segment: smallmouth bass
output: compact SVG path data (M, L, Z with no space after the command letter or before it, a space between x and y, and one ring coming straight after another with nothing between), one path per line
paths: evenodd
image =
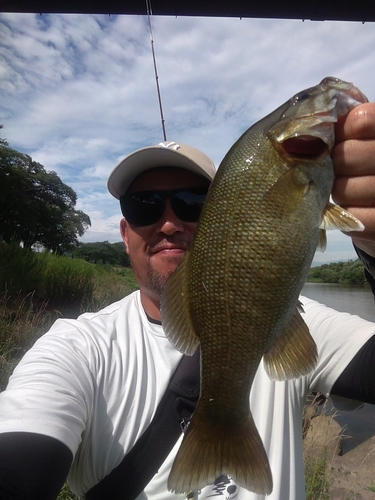
M337 228L344 231L363 230L363 226L354 216L328 201L335 176L330 153L334 143L334 123L356 106L368 100L353 84L327 77L318 85L298 93L283 105L248 129L229 150L220 165L207 197L192 243L183 260L167 282L161 301L162 323L168 339L179 351L192 355L200 344L201 350L201 389L200 398L170 473L168 488L179 493L199 490L222 474L229 474L240 486L260 494L270 494L272 490L272 475L266 453L249 408L249 395L254 377L262 358L265 370L272 379L281 380L308 375L317 363L317 348L300 313L299 297L317 247L325 248L325 228Z

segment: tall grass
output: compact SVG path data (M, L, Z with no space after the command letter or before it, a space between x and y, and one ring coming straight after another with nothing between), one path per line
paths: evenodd
M43 275L45 268L45 264L38 254L24 249L15 243L9 244L0 243L0 294L6 294L8 298L8 304L13 297L18 301L20 294L25 297L29 293L41 288L43 280Z
M58 316L73 317L87 311L96 311L112 302L121 298L138 288L131 269L116 269L110 266L95 265L79 259L75 260L70 258L46 253L38 254L15 245L0 245L0 390L3 389L10 374L24 353L32 346L36 339L44 333Z
M6 292L0 295L0 391L4 389L10 374L23 355L33 344L40 335L50 327L56 316L46 309L46 304L41 304L37 311L34 307L32 301L34 295L28 294L25 298L20 295L9 298Z
M138 288L131 269L91 264L85 261L46 253L38 254L14 244L8 245L0 244L0 391L5 389L9 377L17 364L24 354L42 334L48 330L57 317L62 316L75 317L79 314L88 311L96 311L121 298ZM76 497L65 484L57 500L76 500Z
M332 468L335 456L339 453L343 436L340 430L338 433L337 424L334 420L336 413L334 410L327 410L327 400L322 404L321 396L318 394L315 398L311 398L306 406L303 425L304 445L305 486L306 490L306 500L330 500L333 480L332 473ZM311 430L314 431L309 435Z
M40 256L45 263L43 288L39 292L42 299L48 301L50 307L63 309L66 315L75 316L81 312L87 310L93 299L94 285L95 287L94 276L95 273L93 265L79 259L75 260L67 257L48 254L44 254Z
M79 497L75 496L71 491L68 485L69 484L64 484L64 485L59 495L57 500L79 500Z

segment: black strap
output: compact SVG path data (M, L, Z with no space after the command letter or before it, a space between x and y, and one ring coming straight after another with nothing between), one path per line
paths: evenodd
M142 492L165 460L181 434L182 427L191 417L196 405L199 396L200 382L200 352L199 348L192 357L188 356L183 357L172 378L171 382L158 407L155 416L148 428L119 465L99 483L90 490L84 497L88 500L133 500Z

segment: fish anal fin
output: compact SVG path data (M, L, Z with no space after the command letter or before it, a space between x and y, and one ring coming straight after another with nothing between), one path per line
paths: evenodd
M213 429L210 421L203 421L199 419L197 407L176 457L168 479L168 489L177 493L185 493L191 491L197 491L209 484L214 483L215 479L224 474L231 476L236 483L250 491L265 495L272 493L272 475L267 455L251 414L243 425L226 425L218 432L217 428Z
M282 380L296 378L306 375L312 371L316 365L318 357L316 344L311 336L308 328L297 309L296 310L291 321L274 344L265 354L263 359L265 369L269 377L274 380Z
M351 231L364 231L364 226L358 219L338 205L328 202L324 210L323 214L323 218L320 227L322 229L337 229L348 232Z
M188 279L189 259L189 252L187 252L183 260L169 278L166 283L161 300L161 317L164 331L168 339L176 349L188 355L192 355L196 350L199 344L199 339L195 332L190 313L188 297L189 297L189 283Z

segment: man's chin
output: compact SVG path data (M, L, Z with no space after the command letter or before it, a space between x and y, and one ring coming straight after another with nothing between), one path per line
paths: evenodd
M155 254L154 260L153 264L154 264L155 269L159 269L161 273L168 272L172 269L172 273L183 259L186 251L176 249L174 250L164 250Z

